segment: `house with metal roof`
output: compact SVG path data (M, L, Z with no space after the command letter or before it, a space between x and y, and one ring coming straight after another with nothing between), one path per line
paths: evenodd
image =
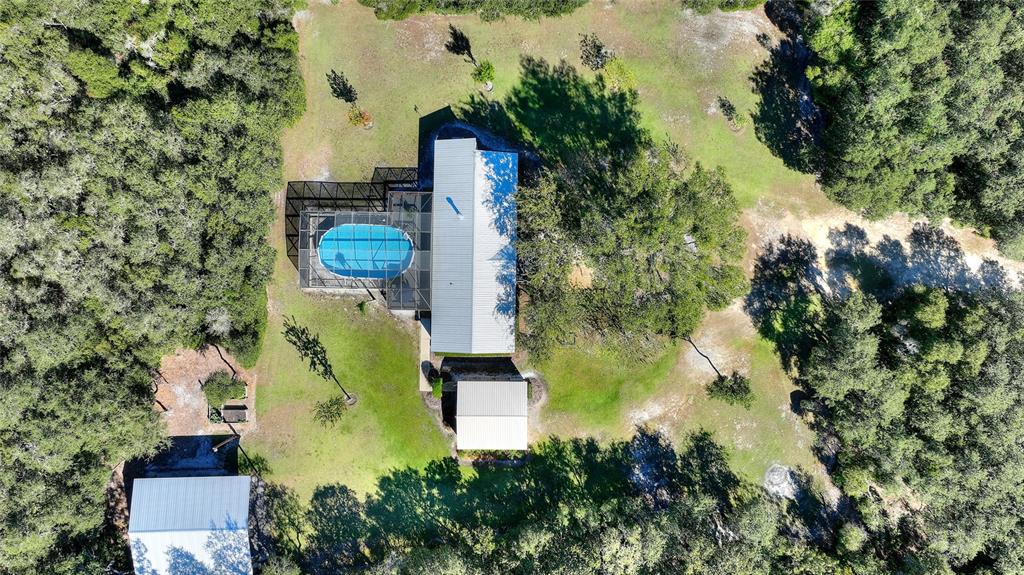
M178 477L137 479L133 482L128 532L133 563L136 575L177 575L183 573L219 573L235 575L252 575L252 567L248 532L250 476L216 476L212 477Z
M527 391L527 381L459 381L457 386L456 407L457 450L526 450L528 442Z
M433 193L434 197L431 295L431 349L433 353L488 354L512 354L515 350L515 301L516 261L514 244L515 222L514 194L518 176L517 154L478 150L476 138L437 140L434 152Z

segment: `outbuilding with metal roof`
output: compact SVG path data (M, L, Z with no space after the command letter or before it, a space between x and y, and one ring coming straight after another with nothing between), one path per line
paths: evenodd
M248 575L252 573L248 528L251 478L247 476L218 476L214 477L179 477L136 479L133 484L128 533L136 575L171 575L185 573L218 573L236 575Z
M528 406L527 381L459 381L457 386L456 407L457 450L526 450L528 442Z

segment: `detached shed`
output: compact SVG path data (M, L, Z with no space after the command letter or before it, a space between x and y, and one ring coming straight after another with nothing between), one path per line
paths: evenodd
M456 444L458 450L526 450L528 441L527 394L527 381L459 381L457 389L456 428L457 437Z
M250 476L221 476L217 477L188 477L136 479L133 486L128 533L136 575L172 575L184 573L213 573L237 575L252 575L248 530Z

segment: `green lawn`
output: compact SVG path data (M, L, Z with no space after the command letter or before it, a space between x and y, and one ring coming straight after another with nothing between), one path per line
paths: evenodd
M361 298L323 298L304 294L298 289L296 272L278 245L279 255L270 291L271 312L263 349L255 370L259 385L256 397L257 431L242 441L247 452L266 458L270 471L266 478L292 486L306 500L318 484L343 483L362 493L372 489L378 476L391 469L419 465L448 453L448 447L436 425L429 417L418 392L417 340L410 328L383 310L370 305L364 314L356 307ZM341 392L334 385L312 374L292 346L282 338L283 317L293 315L298 324L309 327L320 336L339 381L359 399L336 427L326 427L312 420L312 406ZM282 243L275 234L275 244Z
M773 33L765 18L745 13L704 17L684 14L677 0L633 0L617 3L596 1L569 16L535 22L511 18L488 24L473 16L420 15L403 21L377 21L371 11L350 0L334 6L314 2L297 20L307 96L307 114L284 135L285 179L367 179L376 165L415 166L419 117L449 105L457 107L475 93L499 102L518 82L522 54L579 66L578 34L593 31L633 69L638 79L643 124L657 137L673 138L697 161L725 167L743 207L752 207L763 199L795 212L828 208L810 176L791 170L758 140L752 123L735 133L714 106L720 96L728 98L743 116L755 111L759 99L750 79L769 53L753 38L757 32ZM317 483L338 480L361 490L369 489L375 476L390 467L416 465L446 452L446 444L428 419L416 391L416 344L413 334L381 312L359 315L352 300L316 300L297 291L294 268L280 256L271 289L271 325L257 369L261 381L256 403L261 431L244 444L268 458L274 477L308 492ZM710 430L727 446L740 473L756 480L772 462L811 467L810 432L782 411L792 387L769 344L747 333L730 344L746 356L757 399L750 412L706 399L701 385L707 381L687 371L679 360L686 344L673 347L649 364L635 365L600 347L563 349L538 367L551 385L550 400L538 424L545 432L610 437L628 434L638 414L654 404L666 409L647 420L677 436L701 426ZM291 315L320 332L338 371L362 400L337 429L323 429L312 422L308 411L315 401L331 396L332 387L313 378L280 336L282 315ZM443 50L449 21L469 35L477 60L491 60L497 68L494 93L483 94L470 77L471 65ZM331 97L324 75L333 68L346 74L359 93L359 104L374 116L373 129L354 128L346 122L347 105ZM272 240L281 250L280 220Z
M750 365L742 371L749 375L755 398L750 410L707 397L704 386L711 381L713 375L695 371L680 357L691 348L684 342L672 346L649 362L630 361L603 348L583 349L576 347L558 349L549 359L534 367L544 374L551 391L544 419L543 433L561 435L592 435L607 439L628 436L637 424L645 424L664 431L676 441L689 432L704 429L711 432L727 450L736 471L751 481L759 482L770 465L776 463L803 468L815 474L819 469L810 450L815 435L788 410L789 394L796 388L783 371L771 342L747 333L731 335L725 327L728 344L723 346L732 356L747 358ZM704 330L693 336L700 345ZM712 315L708 323L714 323L721 315Z

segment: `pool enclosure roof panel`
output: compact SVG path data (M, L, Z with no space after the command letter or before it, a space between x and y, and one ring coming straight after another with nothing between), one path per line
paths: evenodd
M462 381L458 382L456 417L457 448L461 450L471 449L484 450L526 450L528 445L527 382L521 381Z
M516 154L478 150L475 138L436 140L434 159L431 301L431 348L434 353L508 354L515 352L515 288L516 276L514 243L515 223L514 195L518 177L518 158Z

